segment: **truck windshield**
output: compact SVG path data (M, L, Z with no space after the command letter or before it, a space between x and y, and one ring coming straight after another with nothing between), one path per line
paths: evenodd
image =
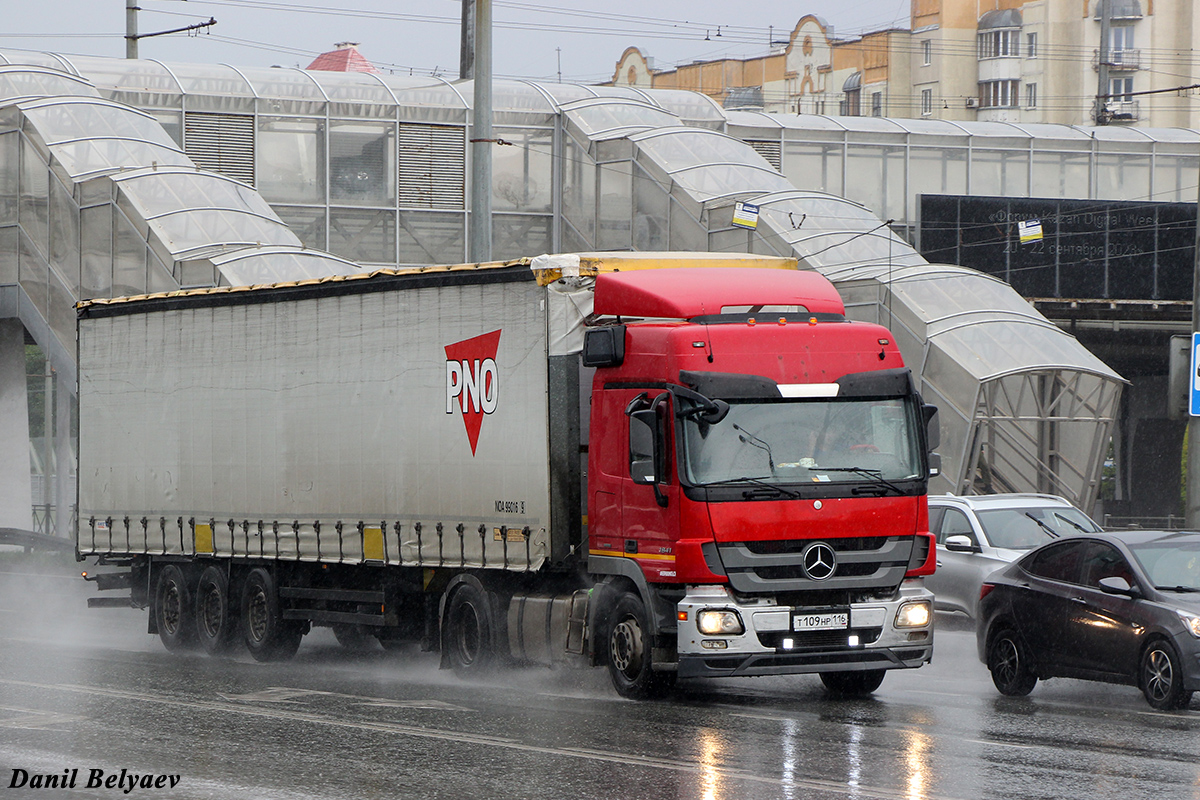
M700 414L688 414L689 401L681 398L685 453L682 460L688 482L694 485L765 481L781 484L912 480L921 476L917 443L915 413L904 398L869 399L856 397L844 399L827 399L731 401L729 414L718 424L707 423Z

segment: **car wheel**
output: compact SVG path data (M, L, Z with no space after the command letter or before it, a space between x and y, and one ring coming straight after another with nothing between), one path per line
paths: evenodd
M886 674L886 670L870 670L850 672L824 672L819 674L822 682L830 694L839 697L852 697L868 695L875 691L882 683Z
M987 665L996 688L1005 696L1025 696L1031 692L1038 680L1036 674L1032 671L1027 649L1017 633L1010 629L1004 629L994 636L988 650Z
M618 599L611 616L611 626L608 632L608 666L614 687L621 696L633 699L645 699L660 696L670 689L673 684L675 672L657 672L652 669L649 617L640 596L632 592L626 592Z
M1165 640L1159 639L1150 643L1142 655L1139 684L1148 703L1154 708L1160 710L1174 710L1184 708L1190 703L1192 692L1184 690L1181 662L1172 645Z

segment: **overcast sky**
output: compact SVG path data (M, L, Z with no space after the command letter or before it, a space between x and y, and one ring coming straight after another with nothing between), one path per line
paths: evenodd
M740 0L658 0L551 0L547 3L493 1L494 31L494 72L498 76L550 80L585 82L609 80L625 47L636 45L661 68L725 55L742 57L765 54L773 25L775 39L785 39L800 18L809 13L822 17L840 37L909 24L910 0L763 0L757 3ZM196 35L180 34L141 39L139 56L171 62L227 63L239 66L307 66L315 56L342 41L357 42L362 53L382 70L458 77L460 0L139 0L138 29L142 34L178 28L215 18L218 24ZM124 57L125 0L4 0L0 48Z

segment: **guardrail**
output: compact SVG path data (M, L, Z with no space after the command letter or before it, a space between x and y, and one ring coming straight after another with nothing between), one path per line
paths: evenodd
M1105 514L1102 521L1102 525L1105 529L1120 530L1134 530L1138 529L1153 530L1183 530L1186 526L1185 517L1173 515L1155 517L1149 516L1136 517L1132 516L1116 516Z
M74 541L66 538L42 534L32 531L12 528L0 527L0 545L12 545L19 546L32 550L73 551L75 547Z

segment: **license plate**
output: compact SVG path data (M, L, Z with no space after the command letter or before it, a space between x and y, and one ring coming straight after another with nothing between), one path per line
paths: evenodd
M798 631L835 630L848 628L849 620L849 612L834 612L832 613L798 614L793 616L793 630Z

